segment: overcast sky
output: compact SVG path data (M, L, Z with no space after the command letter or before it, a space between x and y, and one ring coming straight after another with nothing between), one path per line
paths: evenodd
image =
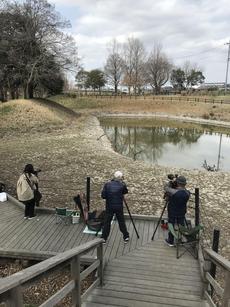
M103 68L108 54L108 44L114 37L120 42L125 42L128 37L140 38L148 52L153 48L154 42L160 42L164 51L174 64L178 66L187 61L197 64L202 70L206 78L206 82L224 82L226 74L228 45L225 44L230 41L230 0L143 0L139 1L135 0L52 0L51 3L55 4L56 9L62 16L71 21L72 26L71 34L75 37L84 68L88 70L96 68ZM230 75L228 80L230 83Z

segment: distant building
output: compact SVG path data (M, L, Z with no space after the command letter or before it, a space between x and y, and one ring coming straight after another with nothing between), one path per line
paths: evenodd
M225 83L223 82L211 82L207 83L204 83L197 87L198 90L209 89L213 89L224 90L225 88ZM230 89L230 84L227 84L227 88Z

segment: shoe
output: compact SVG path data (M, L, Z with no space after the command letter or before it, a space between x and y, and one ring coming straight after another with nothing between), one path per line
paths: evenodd
M106 244L106 240L103 238L100 239L104 239L103 240L102 244Z
M24 216L24 219L28 219L28 217L26 216Z
M124 240L124 242L125 244L129 242L129 237L126 237Z
M168 239L165 239L165 242L168 246L173 247L174 245L174 244L169 242Z
M29 217L28 220L30 220L34 218L35 217Z

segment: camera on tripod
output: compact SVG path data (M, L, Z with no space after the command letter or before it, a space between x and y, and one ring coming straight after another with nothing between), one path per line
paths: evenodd
M168 174L169 184L170 187L172 188L176 188L177 186L176 178L178 177L178 174Z
M169 180L169 187L172 188L176 189L177 188L177 184L176 179L178 176L178 174L168 174L167 176ZM165 192L163 198L166 202L169 200L169 196L167 192Z
M34 170L33 174L36 176L38 176L38 173L41 172L41 169L36 169L38 170Z

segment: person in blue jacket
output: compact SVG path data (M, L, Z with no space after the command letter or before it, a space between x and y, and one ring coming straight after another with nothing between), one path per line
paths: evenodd
M127 187L123 180L123 175L121 171L116 171L112 180L106 183L105 184L101 193L101 197L106 200L106 214L105 221L102 233L102 237L105 243L109 235L111 226L111 222L115 214L119 224L119 228L123 235L124 243L127 243L129 240L129 234L125 222L123 210L123 203L124 195L128 193Z
M187 183L186 178L183 176L179 176L175 178L176 184L177 185L173 188L171 182L168 182L164 187L164 189L166 193L168 201L168 223L174 224L173 225L177 224L184 225L185 223L185 216L187 209L187 203L189 199L190 195L190 193L185 187ZM169 246L173 246L174 242L174 237L169 231L168 236L168 237L165 241Z

